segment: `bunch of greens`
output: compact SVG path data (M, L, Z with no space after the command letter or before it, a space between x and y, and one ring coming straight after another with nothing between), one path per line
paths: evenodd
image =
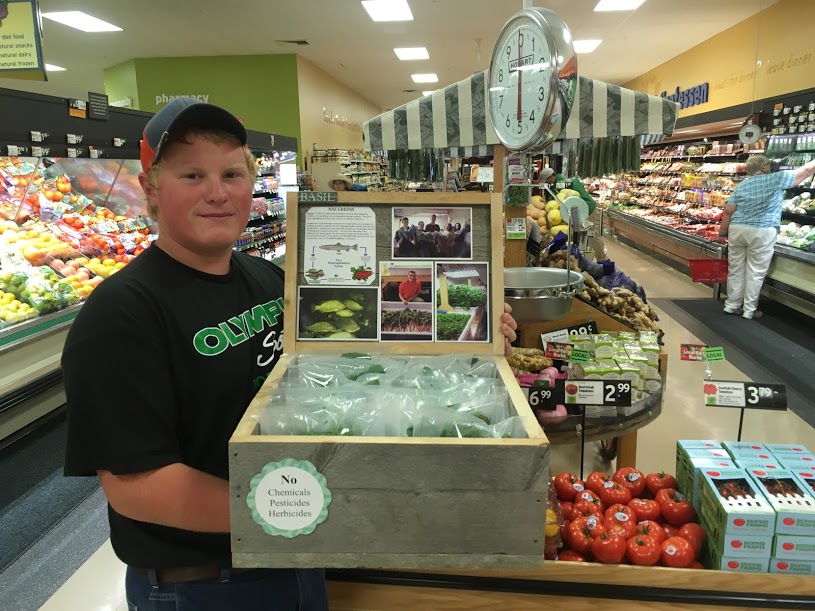
M458 339L461 335L470 318L470 314L448 313L439 313L436 320L437 328L437 339L443 341L453 341Z
M487 296L485 291L478 288L465 285L453 284L448 284L448 301L451 307L468 309L474 307L482 306L486 304ZM437 303L441 302L440 294L437 290Z
M382 315L382 332L431 333L432 327L432 313L427 311L415 310L409 308L401 310L383 310Z

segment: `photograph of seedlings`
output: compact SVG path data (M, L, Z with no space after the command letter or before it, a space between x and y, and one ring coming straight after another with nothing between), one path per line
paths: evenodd
M380 263L381 297L381 310L380 315L381 341L408 341L427 342L433 340L433 264L429 262L405 262L387 261Z
M489 299L489 263L477 263L455 264L436 263L436 322L435 333L436 341L490 342Z
M455 207L445 208L427 208L416 207L412 208L392 208L393 258L428 259L472 259L472 232L471 227L472 209Z
M377 315L379 291L377 287L299 287L297 340L318 340L335 341L374 340L378 339Z

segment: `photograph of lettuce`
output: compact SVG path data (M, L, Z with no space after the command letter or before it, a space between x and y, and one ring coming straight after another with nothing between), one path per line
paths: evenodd
M465 342L490 342L489 299L489 263L477 263L455 264L436 263L436 318L435 337L438 342L460 341Z

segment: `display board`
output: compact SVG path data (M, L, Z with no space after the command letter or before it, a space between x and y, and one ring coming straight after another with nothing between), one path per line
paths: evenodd
M483 193L348 193L336 193L336 201L316 201L308 194L289 194L287 204L289 226L288 247L285 314L287 327L297 331L285 335L285 352L338 351L364 350L381 352L439 354L447 353L504 354L503 338L498 330L503 309L502 241L492 239L502 235L502 205L500 196Z

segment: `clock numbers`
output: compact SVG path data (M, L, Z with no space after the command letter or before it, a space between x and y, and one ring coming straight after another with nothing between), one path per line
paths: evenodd
M539 87L539 95L538 99L539 101L543 101L545 96L544 89L544 87Z
M524 36L522 32L520 32L519 35L519 46L522 47L524 46Z
M539 72L544 72L545 60L544 58L540 58L540 66Z
M503 101L504 97L504 94L500 95L499 110L502 106Z
M499 71L499 82L503 82L503 71L501 68Z
M523 132L522 122L520 121L518 121L517 129L517 133L520 134Z
M529 120L530 122L534 123L535 119L535 114L534 110L533 110L530 115Z
M506 124L507 128L509 128L511 127L511 123L509 115L507 115Z

